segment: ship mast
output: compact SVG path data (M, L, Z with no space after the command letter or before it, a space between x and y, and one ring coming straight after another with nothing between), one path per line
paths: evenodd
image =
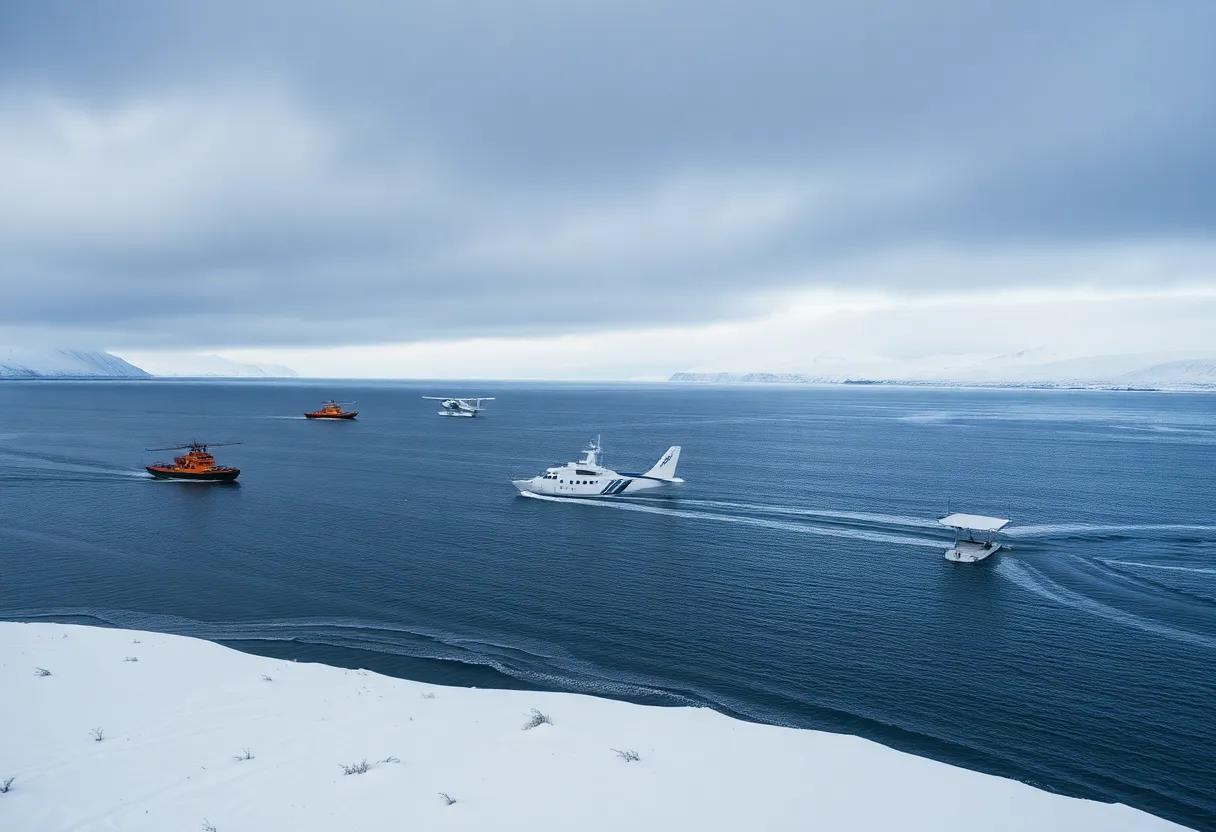
M589 444L588 448L584 451L584 458L580 464L591 466L603 467L600 459L601 447L601 437L597 435L596 439L592 440Z

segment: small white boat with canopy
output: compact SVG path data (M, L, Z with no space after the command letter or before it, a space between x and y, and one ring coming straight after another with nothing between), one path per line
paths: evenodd
M953 546L945 552L945 559L953 562L974 563L983 560L1000 549L1002 544L996 535L1011 521L1007 519L962 513L954 513L937 520L941 525L951 528L955 531L955 541Z

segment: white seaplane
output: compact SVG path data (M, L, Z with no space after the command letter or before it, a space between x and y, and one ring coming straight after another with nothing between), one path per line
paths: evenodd
M601 462L602 446L598 436L586 449L581 460L558 467L549 467L542 475L529 479L514 480L513 484L525 496L533 495L579 497L585 498L616 496L663 487L682 484L684 480L675 476L681 446L672 446L646 473L619 473L603 466Z
M442 416L459 417L474 417L484 409L481 403L487 401L493 401L495 397L468 397L464 398L423 396L422 399L440 401L443 409L437 413Z
M951 528L955 531L955 541L952 547L946 551L944 557L950 561L964 563L973 563L983 560L1000 549L1002 544L995 535L1011 521L1007 519L960 513L954 513L937 520L941 525Z

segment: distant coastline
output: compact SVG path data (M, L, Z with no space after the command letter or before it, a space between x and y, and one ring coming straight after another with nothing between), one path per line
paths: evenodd
M280 365L259 365L236 362L214 355L190 355L178 358L171 364L150 364L152 370L106 351L90 349L37 348L27 347L0 347L0 380L120 380L166 378L263 378L298 378L296 370Z
M72 348L39 348L0 346L0 379L40 379L151 378L153 374L119 357L100 350Z
M0 382L21 382L36 381L40 382L73 381L122 382L224 381L228 382L235 381L255 382L262 381L282 381L305 380L298 376L239 376L203 375L197 376L169 375L163 376L150 374L125 376L119 375L57 375L39 374L23 375L8 374L0 376Z
M1216 392L1216 383L1198 382L1180 382L1161 384L1123 384L1113 380L973 380L951 379L905 379L850 377L836 378L784 373L715 373L677 372L668 379L668 383L735 385L756 385L761 384L795 386L830 385L981 389L1084 390L1122 392Z
M89 375L85 374L75 375L58 375L36 374L23 375L11 374L0 375L0 383L9 382L48 381L46 382L63 381L155 381L161 380L151 375L136 376L100 375Z
M591 384L686 384L690 385L803 387L826 386L887 387L941 389L1035 390L1133 392L1216 393L1216 385L1133 386L1095 382L1021 382L877 379L857 378L831 379L810 377L805 379L769 378L769 374L723 374L677 373L666 379L642 381L615 379L590 380L568 379L489 379L494 384L541 383L584 385ZM308 382L336 381L347 382L419 382L428 381L461 382L487 380L468 378L430 379L425 378L369 377L345 377L338 379L292 376L149 375L131 376L103 375L8 375L0 375L0 382L201 382L250 383L291 381Z

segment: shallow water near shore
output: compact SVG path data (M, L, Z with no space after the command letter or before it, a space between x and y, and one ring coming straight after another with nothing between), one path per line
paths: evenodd
M437 383L0 382L0 546L5 566L0 618L79 621L205 637L257 653L360 667L436 683L581 691L657 703L705 705L752 720L860 734L900 749L1083 797L1122 802L1194 827L1216 829L1216 704L1216 398L1204 395L1051 391ZM595 502L521 499L509 482L570 459L594 435L602 433L609 467L645 471L670 444L683 445L678 495ZM195 439L245 443L215 450L218 461L244 469L236 486L157 482L142 471L157 455L143 450ZM948 508L1012 517L1007 549L979 565L950 564L941 557L950 537L933 521ZM441 419L421 394L497 395L484 419ZM359 402L354 423L306 421L301 414L329 396Z

